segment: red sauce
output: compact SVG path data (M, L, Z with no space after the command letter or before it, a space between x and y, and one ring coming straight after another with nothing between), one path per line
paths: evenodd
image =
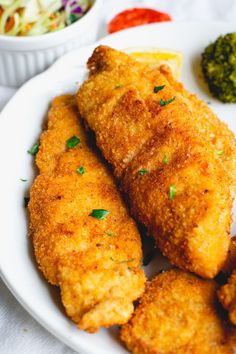
M144 8L132 8L134 9L129 9L122 12L116 15L111 21L108 26L108 32L111 33L128 28L146 24L151 23L167 21L171 21L172 20L170 16L168 14L157 11L152 9Z

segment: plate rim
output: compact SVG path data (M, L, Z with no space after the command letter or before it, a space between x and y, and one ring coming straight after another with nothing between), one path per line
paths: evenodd
M147 27L151 30L153 28L183 26L196 26L200 24L207 27L211 26L215 27L220 26L230 27L236 25L232 22L216 21L206 22L208 21L172 21L174 22L169 22L150 24L127 29L105 36L94 43L80 48L64 55L45 71L26 82L14 95L4 107L0 114L0 127L2 122L6 117L9 109L17 98L21 96L31 85L35 85L39 81L43 80L58 70L63 62L69 58L75 56L81 51L88 52L108 39L115 41L118 38L123 36L127 33L133 33L141 31ZM84 354L95 354L89 350L87 350L83 345L79 348L68 338L51 324L50 321L46 322L43 317L38 315L32 307L28 306L21 294L8 278L7 274L7 270L2 267L1 260L0 258L0 275L4 283L15 298L29 314L31 316L43 327L60 341L64 343L69 347L76 351L80 351Z

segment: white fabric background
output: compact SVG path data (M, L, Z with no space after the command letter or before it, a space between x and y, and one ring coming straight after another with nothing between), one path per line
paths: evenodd
M71 354L76 353L56 339L40 326L18 303L10 293L2 281L0 279L0 354L36 354L40 353L47 354ZM213 20L228 21L232 21L236 23L236 0L142 0L138 1L128 0L104 0L104 4L101 13L101 23L99 35L100 37L106 34L106 24L109 19L118 12L123 9L134 6L149 6L170 13L174 20L180 21L193 20L208 21ZM16 90L0 86L0 111Z

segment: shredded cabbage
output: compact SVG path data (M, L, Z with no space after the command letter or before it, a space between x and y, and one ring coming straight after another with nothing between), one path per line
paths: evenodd
M26 36L41 35L45 33L52 32L63 28L71 24L79 19L88 11L91 6L91 0L0 0L0 34L15 36Z

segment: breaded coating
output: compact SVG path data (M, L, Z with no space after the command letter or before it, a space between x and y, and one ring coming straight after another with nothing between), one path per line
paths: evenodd
M221 287L219 291L218 292L218 298L221 303L226 310L228 311L229 317L229 318L234 325L236 325L236 270L234 270L228 280L227 284Z
M147 227L149 233L153 235L163 254L168 257L173 264L207 278L212 278L219 272L226 259L230 240L229 233L231 222L232 192L234 183L228 171L229 167L225 162L218 150L219 144L215 145L208 137L210 128L205 129L205 113L197 118L193 113L202 109L192 107L191 100L183 96L170 81L170 78L151 68L135 61L127 55L107 47L99 46L88 61L90 73L89 79L84 82L77 95L77 103L81 114L96 135L96 141L104 156L111 164L122 188L128 194L132 215ZM223 147L229 154L227 161L233 159L234 147L233 136L230 131L230 147ZM221 138L222 145L228 139Z
M225 263L222 269L221 269L223 273L230 275L235 268L236 270L236 236L232 237L231 236L230 245L227 258Z
M236 157L235 138L234 134L228 127L224 122L222 122L208 105L208 104L201 100L194 94L185 89L183 84L175 80L169 67L165 65L160 67L160 71L166 78L175 90L182 95L186 102L189 106L193 114L194 123L197 130L203 134L208 142L210 142L216 151L223 153L218 154L218 158L223 162L226 169L226 172L229 176L231 180L231 191L234 197L235 196L236 190Z
M131 352L135 354L226 354L234 353L228 335L228 327L226 323L222 321L218 312L218 306L216 296L217 284L211 280L203 280L189 273L178 270L171 270L155 277L152 281L148 283L146 290L132 316L129 322L121 327L121 338Z
M140 238L136 225L129 215L126 207L123 202L108 168L85 133L77 111L74 98L70 96L63 96L54 99L48 115L48 128L42 135L40 141L40 147L36 160L40 173L33 184L30 194L29 210L30 214L30 232L33 240L35 255L41 271L49 282L60 287L62 301L67 313L80 328L92 333L102 326L106 327L127 322L133 310L133 302L143 293L145 277L140 265L140 260L142 255ZM93 209L103 209L110 212L103 220L90 216ZM77 136L81 142L73 148L67 147L67 142L73 136ZM84 174L76 170L82 166Z

